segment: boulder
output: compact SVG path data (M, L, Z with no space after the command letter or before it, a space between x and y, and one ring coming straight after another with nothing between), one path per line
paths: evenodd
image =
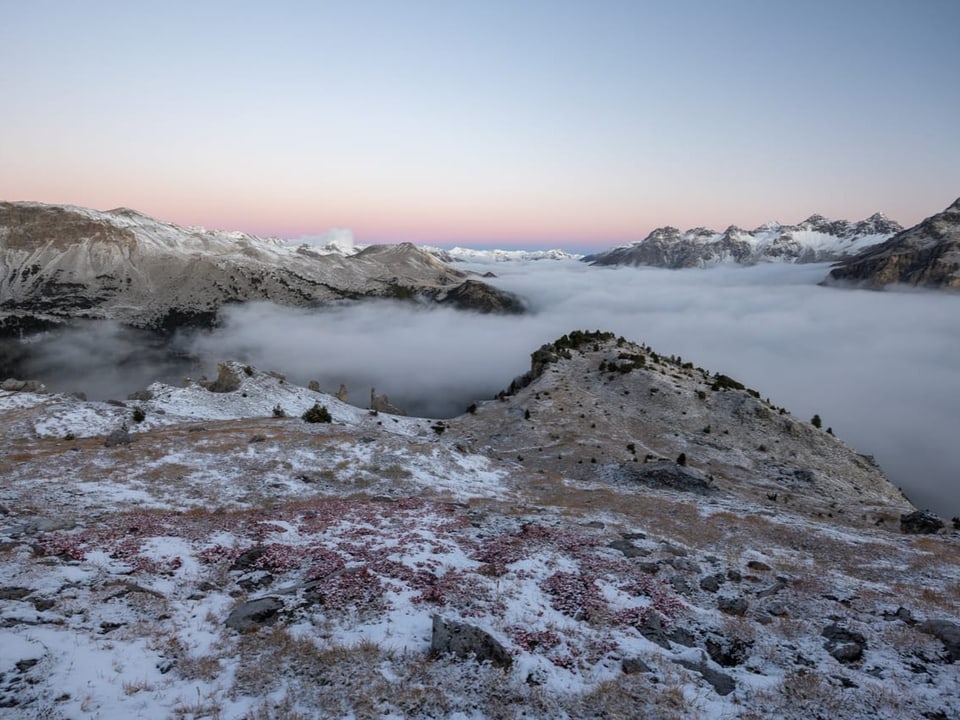
M827 641L823 646L836 660L842 663L851 663L860 660L866 647L866 638L861 634L836 624L832 624L824 629L821 634Z
M945 648L949 663L957 662L960 658L960 624L944 619L929 619L918 624L917 627L920 631L932 635L941 641Z
M744 616L749 606L747 600L741 597L719 597L717 605L719 610L729 615L738 616Z
M273 624L276 620L279 612L284 606L283 602L277 597L268 596L244 602L232 611L225 622L227 627L241 632L255 630L261 627Z
M494 667L509 668L512 664L512 657L497 640L484 630L468 624L444 619L437 615L433 615L432 622L431 652L438 655L452 654L460 658L474 657L479 663L490 662Z
M108 434L104 442L104 447L112 447L120 445L127 445L132 443L133 438L129 432L128 428L124 425Z
M673 662L701 675L714 689L718 695L724 696L728 695L734 691L736 687L736 683L732 677L724 673L711 668L704 659L699 662L683 659L674 659Z

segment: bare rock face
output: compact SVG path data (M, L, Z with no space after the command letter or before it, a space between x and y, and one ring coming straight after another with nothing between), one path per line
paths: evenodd
M878 290L895 284L960 292L960 198L943 212L932 216L913 227L898 233L884 243L869 248L840 262L830 272L822 285L850 286Z
M10 334L79 317L114 319L132 326L168 331L184 325L212 325L223 304L259 300L294 306L370 297L448 301L454 306L509 313L516 298L477 281L450 297L449 292L463 283L467 276L407 242L393 246L372 246L354 255L307 253L284 242L240 233L178 227L125 208L103 212L71 206L0 202L0 331Z

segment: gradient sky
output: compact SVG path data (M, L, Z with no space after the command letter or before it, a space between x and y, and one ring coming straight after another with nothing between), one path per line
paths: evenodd
M603 246L640 239L657 225L754 227L766 221L796 222L813 213L858 220L878 210L906 225L941 210L960 195L960 45L958 0L587 0L282 2L5 0L0 25L0 199L67 203L106 209L125 205L173 222L289 237L320 233L331 227L352 228L359 242L408 240L445 244Z

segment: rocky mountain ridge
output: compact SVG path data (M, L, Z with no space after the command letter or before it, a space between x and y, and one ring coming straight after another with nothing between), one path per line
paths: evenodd
M539 261L544 260L571 260L582 259L582 255L565 251L557 248L545 250L521 250L483 249L456 247L449 249L427 246L420 247L446 263L470 262L475 263L490 263Z
M8 328L60 322L74 317L115 319L131 326L169 330L185 323L210 324L224 304L260 300L286 305L305 305L369 297L416 299L467 307L467 300L482 296L484 311L521 312L523 306L517 298L478 282L451 295L467 277L410 244L368 247L350 256L312 251L308 245L292 247L279 240L264 239L242 233L183 228L125 208L104 212L69 206L0 202L0 312Z
M595 265L642 265L677 269L725 264L753 264L765 262L807 263L833 261L885 240L903 228L899 224L878 213L858 222L832 221L820 215L813 215L797 225L784 225L774 222L763 225L753 230L745 230L732 225L722 232L702 227L684 231L668 226L656 229L641 241L584 257L582 261Z
M892 285L900 285L960 292L960 197L955 202L942 212L927 218L915 226L900 232L884 242L867 248L857 254L847 257L831 269L823 284L879 289Z

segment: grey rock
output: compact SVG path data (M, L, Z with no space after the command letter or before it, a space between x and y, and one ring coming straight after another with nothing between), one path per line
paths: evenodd
M622 660L621 667L624 674L648 673L653 671L648 665L638 658L625 658Z
M227 627L241 632L254 630L272 624L277 620L279 611L285 606L279 598L269 596L245 602L232 611L225 622Z
M736 688L736 683L732 677L722 672L710 668L706 661L695 662L695 661L680 659L675 659L673 662L701 675L714 689L718 695L725 696L733 692Z
M701 579L699 584L701 589L707 592L715 593L719 590L720 582L717 575L710 575Z
M644 549L636 547L633 543L627 540L615 540L607 545L609 548L620 551L625 557L630 558L641 556L648 556L650 552Z
M124 426L114 430L108 434L104 442L104 447L112 447L120 445L127 445L133 443L133 438L126 427Z
M152 400L154 396L152 391L145 389L129 393L126 399L136 401L147 401Z
M929 619L918 624L917 627L920 631L934 636L942 642L945 648L949 663L957 662L960 658L960 624L944 619Z
M836 624L832 624L824 629L820 635L828 640L823 646L837 661L844 663L857 662L862 656L867 644L864 636L860 633Z
M769 615L777 617L782 617L788 614L788 612L785 604L779 601L773 601L764 606L764 609Z
M474 657L479 663L490 662L494 667L509 668L512 664L512 658L500 643L488 633L481 629L471 625L441 618L439 615L433 615L432 622L431 652L440 655L452 654L460 658Z
M763 598L770 597L778 593L787 587L787 581L783 578L777 578L775 584L766 588L757 591L755 595L759 598Z
M717 605L719 610L727 614L735 616L744 616L749 606L747 600L741 597L719 597Z

